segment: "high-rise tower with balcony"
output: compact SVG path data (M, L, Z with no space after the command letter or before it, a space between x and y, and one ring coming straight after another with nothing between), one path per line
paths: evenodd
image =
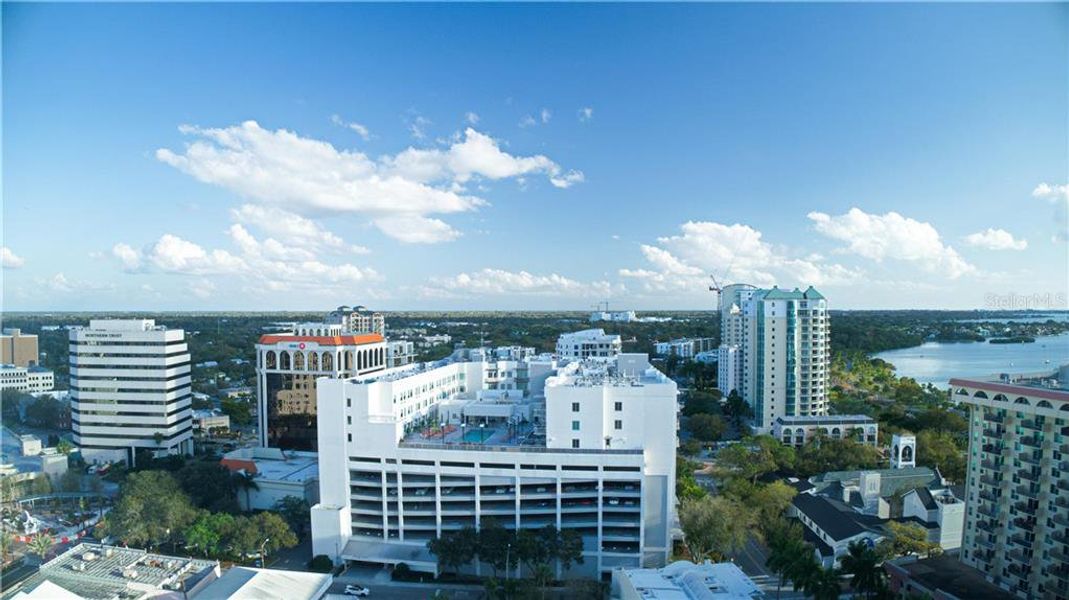
M759 430L767 432L778 417L818 416L827 414L826 389L830 361L829 338L830 327L826 298L811 286L805 290L758 289L748 285L736 284L722 288L720 302L722 339L719 354L724 371L718 378L718 385L725 395L735 389L747 402L753 411L753 426Z
M1003 376L993 380L973 379L951 379L952 397L970 409L970 422L966 501L967 505L961 560L984 573L989 580L1022 598L1069 598L1069 365L1055 375L1013 377Z

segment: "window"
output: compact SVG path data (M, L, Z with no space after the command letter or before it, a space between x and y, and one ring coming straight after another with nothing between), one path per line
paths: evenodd
M347 435L347 440L348 442L352 442L352 435L353 434L349 433Z
M572 421L572 430L575 431L579 431L580 429L580 421Z
M617 430L621 430L622 428L622 420L615 420L615 429Z
M615 402L614 409L616 411L622 411L622 402Z
M573 402L572 405L572 412L579 412L579 403L577 402Z
M572 447L573 449L577 449L580 447L580 443L579 439L573 439L572 442Z
M352 421L351 416L347 416L347 425L351 425L352 423Z

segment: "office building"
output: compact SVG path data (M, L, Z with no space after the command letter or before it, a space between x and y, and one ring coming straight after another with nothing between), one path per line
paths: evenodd
M34 365L27 367L5 364L0 366L0 390L12 390L30 393L44 392L51 391L54 386L54 373L50 370Z
M910 598L929 598L933 600L1012 600L1014 596L986 580L984 574L962 563L957 556L945 554L922 559L914 555L884 561L883 567L888 579L888 587L895 597Z
M11 365L18 367L26 367L37 366L39 362L38 336L31 334L23 334L20 329L15 328L3 329L0 335L0 364Z
M258 419L261 446L293 450L315 451L317 442L316 427L317 399L316 378L343 378L384 370L387 365L387 344L380 333L355 334L345 331L342 324L307 323L294 326L294 332L262 335L256 346L256 359Z
M725 373L717 378L724 394L736 389L750 406L753 413L752 424L759 431L768 432L779 416L821 416L827 414L827 379L830 362L829 333L830 329L826 299L812 287L805 290L758 289L743 283L722 288L719 301L721 328L720 364Z
M970 421L967 483L967 512L961 558L964 563L986 573L988 580L1021 598L1069 598L1069 366L1064 366L1059 373L985 379L951 379L952 398L970 409Z
M676 384L650 366L645 354L621 354L615 357L578 360L560 366L552 356L542 355L519 361L444 361L418 364L350 379L320 379L319 444L320 503L312 508L313 553L344 559L394 564L403 563L416 570L437 571L436 558L427 551L427 541L447 531L483 525L491 519L509 529L554 527L577 530L584 540L584 563L564 573L555 565L556 576L598 576L615 568L662 567L670 554L675 513L675 455L678 406ZM486 565L471 565L472 572L489 573Z
M619 335L605 333L603 329L597 328L559 335L556 347L556 354L563 360L579 360L594 357L614 357L622 351L622 341Z
M123 460L132 465L137 450L146 450L156 454L193 454L190 364L190 356L183 331L155 325L154 320L136 319L94 320L87 327L73 328L69 331L71 418L75 444L81 448L83 458L90 462Z

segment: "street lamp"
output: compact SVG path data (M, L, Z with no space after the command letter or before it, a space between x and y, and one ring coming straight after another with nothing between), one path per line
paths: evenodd
M260 545L261 552L260 553L260 562L261 560L260 568L266 568L266 544L270 541L269 537L264 539L264 541Z
M446 424L443 420L440 424L441 437L444 443L446 431L445 430Z
M486 423L484 420L484 422L480 424L480 443L485 443L485 431Z

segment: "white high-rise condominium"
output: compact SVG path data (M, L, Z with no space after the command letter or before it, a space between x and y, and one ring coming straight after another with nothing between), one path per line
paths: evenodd
M71 329L69 336L71 417L75 443L81 448L82 456L89 462L122 460L132 464L139 448L158 454L193 454L191 401L190 356L182 330L156 326L154 320L124 319L120 320L91 320L88 327Z
M751 286L733 285L723 289L721 299L722 344L720 351L721 358L734 358L725 362L736 367L718 380L724 394L736 389L752 408L754 428L767 432L777 417L827 415L826 390L830 360L829 337L830 326L826 299L812 287L805 290L757 289ZM732 347L740 356L731 357Z
M320 503L312 508L313 553L335 558L392 564L405 563L412 569L434 571L438 566L426 543L434 537L466 527L481 528L492 520L508 529L538 529L548 525L576 531L582 538L584 562L566 571L554 564L555 576L599 576L616 568L661 567L670 555L675 512L676 384L652 367L644 354L621 354L612 358L592 358L559 366L552 355L528 356L520 360L445 361L413 365L348 379L320 379L318 416ZM468 565L465 569L489 574L489 565Z

